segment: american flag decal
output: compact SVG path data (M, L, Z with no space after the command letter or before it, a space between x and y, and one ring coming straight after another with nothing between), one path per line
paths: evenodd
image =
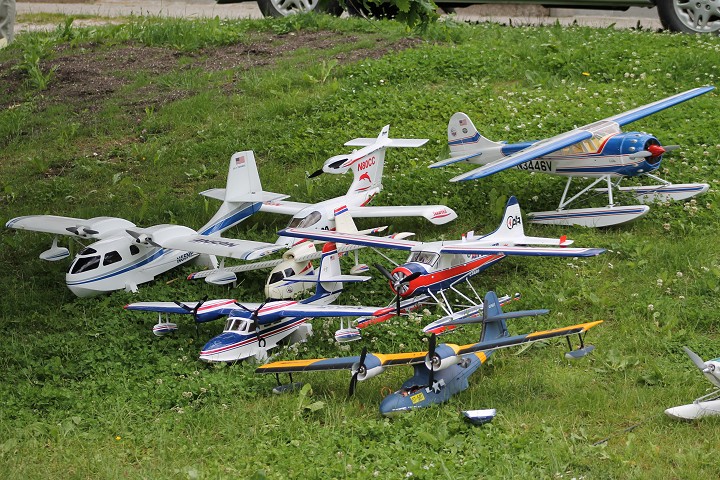
M466 126L467 124L467 120L464 118L463 118L459 120L459 125L462 126Z
M235 163L237 167L244 167L246 162L245 156L241 156L235 159Z

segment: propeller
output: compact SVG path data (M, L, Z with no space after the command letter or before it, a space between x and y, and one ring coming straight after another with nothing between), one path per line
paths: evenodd
M705 372L707 368L706 363L702 359L702 358L689 348L683 345L683 349L693 362L701 371Z
M351 378L349 389L349 397L353 396L356 388L358 375L362 372L364 372L366 368L364 363L367 355L367 347L363 347L358 364L358 368L353 374Z
M401 308L401 287L407 284L421 275L421 272L414 272L406 276L398 272L394 275L381 265L376 263L374 265L379 272L389 280L396 293L396 315L399 317ZM407 288L402 290L403 294L407 289Z
M192 314L195 325L196 332L196 336L200 335L199 334L198 319L198 311L201 306L207 301L209 295L205 295L203 298L198 301L194 307L189 307L182 302L176 301L174 303Z
M99 231L83 226L77 226L73 227L67 227L66 230L78 236L95 235L99 233Z
M328 168L333 169L339 168L341 165L347 161L347 157L343 156L342 158L338 160L327 165ZM325 164L323 167L308 175L307 178L314 178L324 173L325 172L324 167L325 169Z
M431 361L431 367L429 373L428 383L428 387L432 387L434 380L434 372L436 364L435 354L436 342L436 336L434 332L430 338L429 342L428 355Z
M647 150L651 153L652 157L658 157L665 153L666 149L659 145L653 145L655 144L648 146Z

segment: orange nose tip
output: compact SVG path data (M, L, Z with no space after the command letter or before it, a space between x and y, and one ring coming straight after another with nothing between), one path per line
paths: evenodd
M651 153L653 157L658 157L665 153L666 151L662 146L658 145L650 145L647 150Z

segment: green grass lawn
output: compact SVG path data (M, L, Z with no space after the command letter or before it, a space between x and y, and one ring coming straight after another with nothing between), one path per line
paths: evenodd
M607 248L605 255L583 260L509 258L473 280L476 290L523 294L514 309L550 308L550 316L512 321L511 332L519 333L600 319L606 321L587 337L598 349L588 358L568 364L561 341L538 345L523 352L501 351L471 379L471 387L447 404L388 421L377 413L383 387L397 388L411 373L402 367L360 384L353 399L347 399L348 373L305 374L311 393L272 396L273 378L254 375L254 364L208 366L196 360L199 349L222 325L202 325L198 338L186 318L174 338L152 336L153 316L123 311L122 306L134 300L195 300L205 295L261 302L264 273L249 274L232 290L182 280L193 266L171 272L133 293L119 292L91 299L76 299L64 285L65 262L47 264L36 257L50 245L51 236L0 229L0 329L0 478L9 478L675 478L718 478L716 453L720 438L717 419L681 424L662 415L665 408L694 400L709 386L681 349L687 344L705 359L720 356L717 311L720 305L717 187L720 171L720 96L713 92L635 123L626 129L653 132L663 143L683 146L665 159L659 174L674 182L710 182L711 191L693 202L653 206L648 216L632 224L600 230L529 225L529 236L570 236L577 246ZM275 20L247 21L130 19L123 25L77 29L66 21L51 33L26 33L0 55L0 221L28 214L54 214L85 218L106 215L126 218L142 226L174 222L198 229L217 206L196 193L224 185L228 159L234 151L254 149L265 190L290 194L293 201L313 202L343 194L352 180L341 177L304 178L331 156L348 152L347 139L374 136L388 123L392 137L430 138L424 148L388 151L385 188L375 205L441 203L455 208L460 217L448 226L434 227L419 219L393 219L393 231L415 231L419 239L457 238L464 231L490 232L497 227L506 198L515 194L526 212L554 209L564 186L562 179L511 170L477 182L448 183L467 166L428 170L427 165L446 156L447 119L457 110L467 113L484 135L494 140L520 141L548 137L699 85L716 84L720 69L720 38L608 29L437 24L420 37L408 34L400 24L308 16ZM396 320L367 330L362 342L340 347L331 339L339 321L316 320L315 335L306 345L277 351L283 359L357 354L363 346L383 352L425 349L420 327L438 311L420 320ZM272 242L288 219L259 213L226 235ZM349 286L341 303L385 305L392 298L384 280L378 274L369 284ZM498 408L498 418L478 428L461 421L460 409ZM470 343L480 332L469 327L443 340ZM387 262L366 251L363 262Z

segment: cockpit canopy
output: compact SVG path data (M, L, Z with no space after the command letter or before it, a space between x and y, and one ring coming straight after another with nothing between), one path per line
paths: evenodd
M249 334L255 332L257 327L256 322L248 318L230 317L226 322L224 330L226 332L234 332L242 334Z
M306 228L311 226L319 222L322 218L322 214L318 211L314 211L309 214L303 217L293 217L286 228Z
M439 253L434 252L422 251L413 251L410 255L407 262L413 262L434 266L437 262L440 256Z

